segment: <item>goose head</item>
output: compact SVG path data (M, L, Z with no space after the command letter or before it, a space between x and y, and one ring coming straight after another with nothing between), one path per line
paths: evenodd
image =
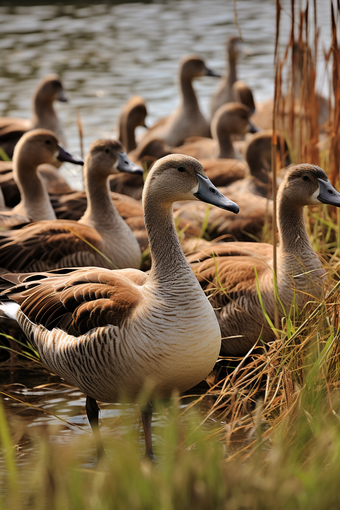
M50 104L57 100L63 102L67 101L63 87L59 76L55 74L51 74L42 79L38 86L35 97L35 100L41 103Z
M272 145L272 139L273 131L269 129L267 130L262 130L254 135L248 143L245 152L245 158L249 166L250 173L266 184L271 173ZM288 147L283 135L277 133L277 157L280 162L280 168L285 167L291 164Z
M227 39L226 49L228 54L232 59L236 59L238 55L242 50L242 39L238 36L232 36Z
M69 153L59 144L58 139L53 132L45 129L35 129L24 134L15 147L13 155L13 161L16 162L19 160L29 163L27 165L35 168L42 164L50 164L57 167L61 162L67 161L79 165L83 165L83 160L73 156Z
M107 177L112 174L116 174L120 172L143 174L143 169L131 161L127 156L122 144L118 141L110 139L98 140L92 143L90 147L89 152L86 158L86 163L87 167L90 171L93 169L97 176Z
M145 119L147 115L147 110L145 102L143 98L139 96L134 96L129 99L122 111L122 117L125 117L125 122L127 122L134 128L139 126L143 127L147 127L145 123Z
M250 111L248 107L240 103L228 103L221 106L215 113L211 122L211 129L212 135L215 140L221 139L225 134L229 135L233 134L244 135L248 132L254 133L258 131L249 120L250 115Z
M226 48L227 54L229 57L229 59L235 61L237 58L239 54L249 55L253 53L252 49L246 46L243 41L241 37L237 36L232 36L227 39Z
M333 187L328 179L327 174L318 166L310 164L300 164L289 169L279 189L279 195L282 201L288 202L302 207L305 205L320 205L320 203L328 204L340 207L340 193Z
M143 196L143 202L147 194L154 197L168 206L176 201L191 200L200 200L226 210L238 213L239 209L237 205L222 194L211 182L206 175L202 166L199 161L192 157L179 154L172 154L159 159L154 165L149 173L144 187Z
M208 76L220 77L220 74L218 74L206 67L205 62L198 56L194 55L190 55L185 57L181 60L180 67L180 77L185 80L190 81L197 77Z
M250 111L250 115L253 115L255 111L255 103L252 91L244 81L238 80L233 84L232 89L232 95L235 102L241 103L248 107Z

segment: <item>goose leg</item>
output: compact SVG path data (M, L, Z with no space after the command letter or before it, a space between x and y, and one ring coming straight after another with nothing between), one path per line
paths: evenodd
M98 460L105 455L105 452L103 446L99 429L99 408L97 404L96 400L91 397L87 396L86 399L86 411L88 419L96 441L97 453L97 458Z
M152 416L153 410L152 403L150 400L147 404L140 407L141 412L142 422L144 432L145 442L146 449L145 456L153 460L154 457L152 445L152 437L151 430Z

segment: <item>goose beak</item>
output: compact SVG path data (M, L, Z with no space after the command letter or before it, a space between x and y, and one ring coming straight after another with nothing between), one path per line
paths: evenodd
M58 101L63 102L68 102L68 100L63 90L62 89L58 97Z
M202 201L216 206L222 209L230 211L236 214L240 211L238 205L223 195L213 184L208 178L201 175L197 173L198 185L198 191L194 194L198 199Z
M139 166L134 163L127 157L126 152L122 153L121 152L117 152L117 156L118 160L117 170L122 171L120 172L133 173L143 175L143 169Z
M221 77L221 75L210 69L206 67L205 70L206 71L205 74L207 76L217 77Z
M249 132L253 134L258 132L261 130L258 128L250 122L249 121L248 132Z
M317 197L318 200L323 203L333 205L339 207L340 207L340 193L336 191L329 181L329 180L325 181L319 178L318 178L320 189L319 195Z
M58 160L64 162L68 162L72 163L76 165L84 165L84 161L81 158L73 156L69 153L61 146L58 143L58 147L59 153L57 157Z

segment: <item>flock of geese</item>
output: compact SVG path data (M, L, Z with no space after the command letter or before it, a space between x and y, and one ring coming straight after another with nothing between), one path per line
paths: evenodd
M145 126L147 108L142 98L134 95L123 108L118 124L118 140L99 140L92 143L85 161L71 155L63 148L64 134L53 106L55 100L66 100L60 77L49 75L39 85L33 101L32 121L0 117L0 146L13 160L0 162L0 264L2 277L1 312L17 322L48 368L79 388L86 396L86 412L97 439L98 457L104 453L98 429L98 402L115 402L122 397L134 401L140 401L147 456L153 457L151 435L152 399L170 396L174 389L184 393L211 373L219 354L242 357L261 339L265 342L273 341L274 335L264 316L257 288L259 286L265 311L274 320L273 262L271 245L252 242L272 216L271 185L271 130L257 130L250 119L256 109L251 89L236 79L236 61L240 40L232 37L228 40L229 75L223 79L212 101L211 123L202 115L192 81L201 76L218 76L198 57L192 55L181 60L179 72L181 100L176 112L149 128L140 143L135 138L136 126ZM299 309L322 298L325 272L308 238L303 213L304 206L325 203L340 207L340 194L332 187L323 169L311 164L301 164L282 171L278 197L278 230L279 242L277 280L281 318L294 300ZM60 177L57 170L64 160L83 167L85 192L74 191ZM140 270L144 250L150 251L151 268L148 272ZM282 136L279 144L283 165L289 164L287 147ZM144 184L142 164L150 169ZM212 241L201 239L205 230Z

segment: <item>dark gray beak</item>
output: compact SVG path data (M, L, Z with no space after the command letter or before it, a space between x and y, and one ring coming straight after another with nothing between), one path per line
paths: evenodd
M206 67L206 76L219 77L221 77L221 75L210 69Z
M198 181L199 187L197 192L194 194L198 199L202 201L216 206L222 209L230 211L236 214L240 211L238 205L223 195L212 183L208 178L201 175L202 174L196 174Z
M64 162L68 162L72 163L76 165L84 165L84 161L81 158L73 156L69 153L61 146L58 144L59 153L57 157L58 160Z
M319 178L317 180L319 181L320 187L320 192L317 198L320 202L340 207L340 193L336 191L329 181L329 180L325 181Z
M255 126L250 122L249 123L248 132L253 133L253 134L258 132L261 130Z
M139 166L134 163L127 157L126 153L117 152L118 162L118 164L117 169L122 172L130 173L134 173L138 174L143 175L143 169Z

